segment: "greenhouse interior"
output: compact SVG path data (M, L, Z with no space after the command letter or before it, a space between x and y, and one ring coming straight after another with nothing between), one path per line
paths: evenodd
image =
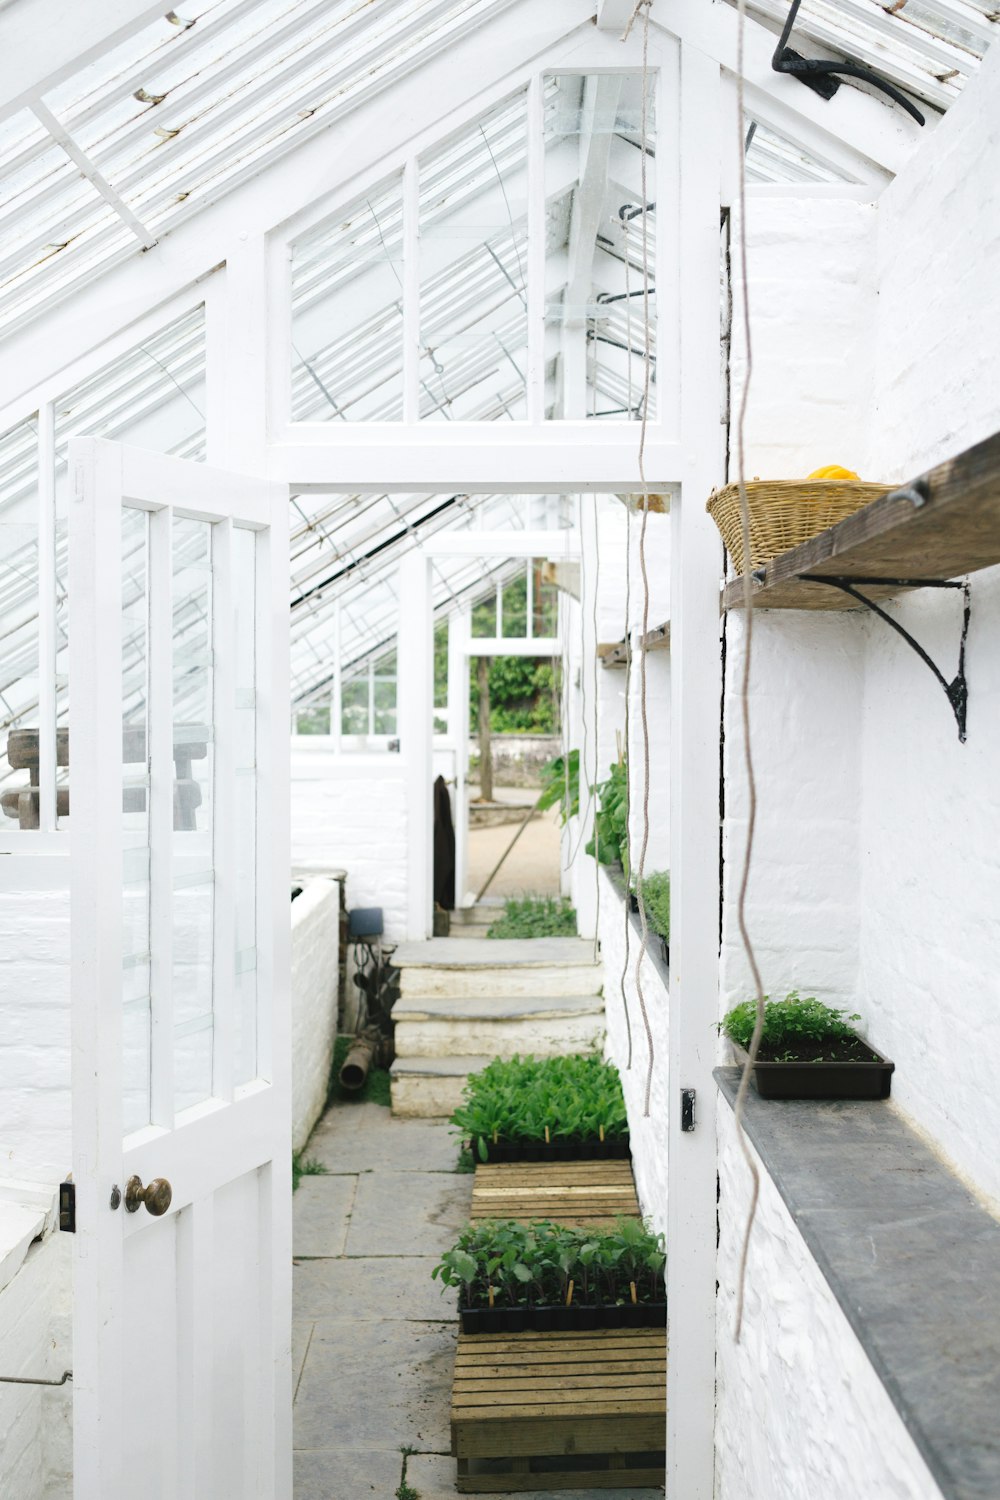
M1000 1495L1000 985L1000 53L995 0L196 0L169 11L154 0L0 0L0 1498L8 1500L420 1500L515 1492L534 1500L996 1500Z

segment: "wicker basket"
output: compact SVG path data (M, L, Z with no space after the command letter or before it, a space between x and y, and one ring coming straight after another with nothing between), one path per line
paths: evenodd
M772 481L754 480L746 484L749 515L751 567L759 567L771 561L775 556L812 538L891 490L891 485L854 481L832 480ZM732 483L713 494L707 503L707 509L722 535L727 550L737 572L741 570L743 550L739 485Z

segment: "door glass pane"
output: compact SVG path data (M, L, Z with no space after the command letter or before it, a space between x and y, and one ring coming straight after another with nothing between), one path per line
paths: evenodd
M173 977L175 1109L182 1110L211 1097L213 1048L214 845L213 832L213 729L214 695L212 641L212 524L175 517L172 522L173 732L174 785L173 832Z
M125 507L122 514L122 773L123 902L122 947L123 1059L123 1121L125 1134L150 1123L150 885L148 719L149 620L148 615L148 520L145 512Z
M0 485L0 709L0 830L7 832L17 828L32 829L38 827L38 728L39 722L37 422L32 418L0 436L0 472L5 476Z
M256 533L235 527L232 534L233 593L235 608L235 699L234 722L235 746L235 999L234 1082L238 1085L257 1077L257 932L256 829L257 811L256 756Z

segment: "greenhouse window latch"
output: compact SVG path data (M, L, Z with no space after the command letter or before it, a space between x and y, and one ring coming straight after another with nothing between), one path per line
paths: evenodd
M837 74L859 79L882 91L898 104L922 127L925 123L925 118L921 111L897 88L871 69L855 63L806 58L787 45L796 20L801 0L793 0L784 28L772 58L772 70L791 75L826 99L831 99L841 86Z

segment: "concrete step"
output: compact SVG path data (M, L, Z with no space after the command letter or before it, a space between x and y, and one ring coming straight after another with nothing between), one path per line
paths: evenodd
M406 1058L397 1057L390 1070L392 1113L398 1117L437 1118L450 1116L460 1103L466 1079L470 1073L481 1071L491 1059L486 1056L470 1054L461 1056Z
M465 936L399 944L392 956L392 964L401 971L401 993L405 998L463 996L473 988L477 994L491 997L553 995L563 996L601 993L604 967L594 961L593 945L587 940L564 938L482 940Z
M491 1056L506 1057L530 1052L543 1057L595 1049L604 1036L604 1002L598 995L488 997L480 994L457 997L401 997L394 1009L396 1053L401 1058L458 1056L486 1051Z

